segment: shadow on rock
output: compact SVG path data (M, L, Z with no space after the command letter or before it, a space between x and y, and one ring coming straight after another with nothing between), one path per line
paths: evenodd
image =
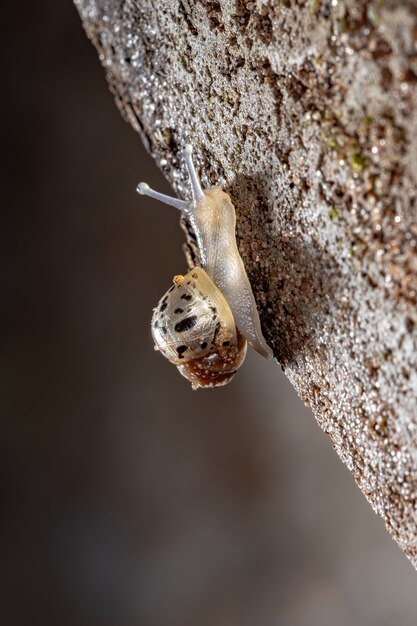
M340 266L333 255L318 243L294 228L293 214L302 201L298 191L290 188L288 194L283 194L278 208L271 199L271 177L237 177L231 192L237 211L237 234L257 301L261 303L260 312L263 329L268 342L273 347L275 356L283 367L294 361L302 348L316 340L333 321L330 317L338 307L341 294Z

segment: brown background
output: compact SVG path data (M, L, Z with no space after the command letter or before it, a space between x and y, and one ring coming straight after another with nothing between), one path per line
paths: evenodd
M39 6L17 6L6 19L4 83L7 110L4 119L5 222L3 295L1 480L3 486L0 546L2 624L153 626L294 626L415 625L417 612L416 575L335 455L330 443L276 366L251 353L233 384L213 392L192 392L185 380L152 349L149 327L151 311L175 274L186 269L181 251L182 235L175 210L139 198L133 190L142 178L166 193L170 192L133 131L122 121L108 91L95 52L86 39L73 5L48 1Z

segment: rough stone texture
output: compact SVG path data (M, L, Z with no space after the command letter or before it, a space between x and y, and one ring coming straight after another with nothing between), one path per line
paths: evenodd
M417 5L410 1L271 1L75 0L87 32L96 47L121 112L139 134L180 197L188 197L188 184L179 149L186 142L192 142L205 186L223 179L237 209L239 246L259 304L265 334L288 378L313 412L374 509L385 518L387 528L417 567L417 329L417 224L416 213L417 157Z

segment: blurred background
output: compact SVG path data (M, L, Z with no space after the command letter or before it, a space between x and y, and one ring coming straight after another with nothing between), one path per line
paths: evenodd
M187 268L181 250L183 238L176 211L135 195L135 186L140 179L169 194L167 186L133 130L122 120L108 90L95 50L87 40L72 2L9 3L3 54L3 99L6 105L3 134L4 216L1 377L2 390L1 445L0 621L1 625L197 626L415 626L417 613L417 576L334 453L329 439L322 433L277 366L251 352L234 383L220 390L192 392L189 384L153 348L150 332L151 311L176 274Z

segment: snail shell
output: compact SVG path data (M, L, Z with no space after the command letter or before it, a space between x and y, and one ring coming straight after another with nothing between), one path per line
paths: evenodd
M203 268L196 267L187 274L174 277L174 286L168 290L154 310L152 321L152 333L156 348L170 361L177 366L181 374L191 382L193 389L200 387L217 387L227 384L234 376L245 358L247 345L246 339L238 332L229 304Z

